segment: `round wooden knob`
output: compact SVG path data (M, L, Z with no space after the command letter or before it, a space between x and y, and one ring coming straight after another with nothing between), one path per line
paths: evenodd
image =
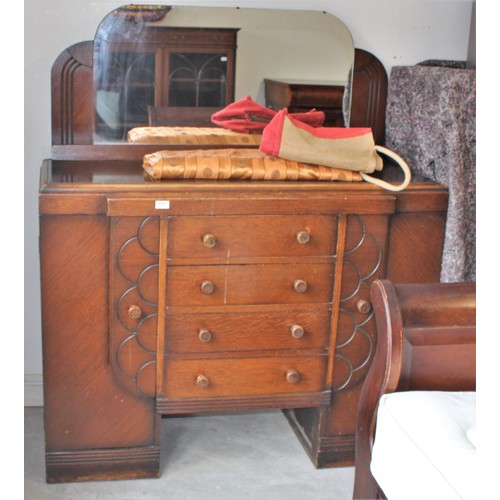
M310 239L310 235L308 231L306 230L302 230L297 232L296 237L297 241L301 244L305 244L309 243Z
M197 376L196 383L197 387L201 389L204 389L208 387L210 383L208 378L204 375L201 374Z
M212 248L216 246L217 240L215 236L215 235L208 233L204 235L202 239L204 246L208 247L206 248Z
M200 341L204 343L210 342L212 338L212 334L209 330L205 328L201 328L199 331L199 335L198 336Z
M359 299L356 304L357 308L360 313L366 314L370 312L371 308L371 303L367 300L363 299Z
M298 339L303 337L305 332L304 333L304 329L302 326L295 324L290 327L291 336Z
M209 295L212 293L213 293L215 287L213 283L212 282L208 280L204 280L201 285L201 290L203 294Z
M296 279L293 284L293 286L294 290L298 293L305 293L307 290L308 286L306 281L301 279Z
M142 311L140 307L136 305L131 305L128 310L128 316L132 319L138 319L141 317L142 313Z
M292 369L288 369L286 373L286 379L288 383L293 384L297 383L300 379L300 375L299 374L296 370Z

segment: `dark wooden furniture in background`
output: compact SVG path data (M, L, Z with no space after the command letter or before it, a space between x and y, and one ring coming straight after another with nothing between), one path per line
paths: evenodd
M266 105L275 110L279 110L286 107L292 112L303 112L315 108L326 113L325 126L371 127L376 144L383 145L385 138L385 113L387 101L388 85L388 78L386 70L380 60L368 51L356 48L351 80L346 86L330 84L323 82L313 82L290 80L265 80L265 89ZM345 123L346 106L348 107L349 123Z
M97 97L97 113L96 134L110 140L126 138L126 133L130 128L148 125L148 106L162 106L171 108L194 107L206 110L203 118L210 116L212 107L221 108L234 101L234 92L237 34L238 29L218 28L158 27L145 24L141 28L141 45L137 44L117 31L106 32L104 37L96 37L94 44L94 78ZM118 115L112 128L99 113L101 103L104 112L107 108L105 99L111 95L118 104ZM195 120L192 125L200 125Z
M371 451L373 446L378 404L383 394L401 391L474 391L476 379L475 347L476 343L476 288L474 283L447 283L396 285L386 280L373 282L371 293L371 299L375 314L377 329L377 349L369 372L363 385L357 412L355 477L354 498L362 500L366 499L385 498L370 471Z
M350 111L350 127L368 127L372 128L373 133L376 145L385 145L385 115L387 102L388 86L388 77L385 68L378 58L366 50L355 48L354 67L352 79L352 87L350 90L350 98L351 102Z
M264 79L266 105L272 109L278 111L286 107L291 113L300 112L307 112L314 108L325 113L325 126L333 126L344 127L343 105L344 85L331 84L327 82L322 82L289 80L282 80Z
M221 108L215 107L185 107L153 106L149 106L148 112L149 126L193 126L193 123L200 127L214 126L211 120L211 116Z

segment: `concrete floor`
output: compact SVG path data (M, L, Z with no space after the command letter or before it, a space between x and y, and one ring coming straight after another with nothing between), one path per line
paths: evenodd
M248 500L347 500L352 498L354 471L352 467L329 469L315 469L285 418L280 411L164 418L162 422L162 476L158 479L102 482L72 483L49 485L45 483L44 460L43 408L25 408L25 471L24 500L60 499L69 500L87 499L146 500L166 499L171 500Z

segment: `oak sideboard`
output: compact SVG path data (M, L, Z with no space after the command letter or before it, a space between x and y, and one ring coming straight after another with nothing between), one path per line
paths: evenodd
M150 477L160 474L160 418L179 414L282 409L316 467L353 464L356 403L375 350L375 327L368 289L375 278L387 278L395 283L438 282L448 199L446 186L416 178L404 192L393 193L365 183L214 181L148 181L138 159L90 159L46 160L42 166L40 192L40 241L47 481L51 482Z

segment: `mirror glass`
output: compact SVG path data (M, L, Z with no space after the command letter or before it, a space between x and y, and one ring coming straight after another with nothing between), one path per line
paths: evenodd
M128 131L135 127L160 126L213 126L209 116L230 103L248 96L258 103L274 109L285 107L271 101L270 93L273 88L284 98L291 87L298 89L294 95L297 112L325 106L325 99L300 101L300 86L316 89L336 89L337 101L342 100L343 90L347 84L354 58L354 48L351 34L345 25L333 15L318 11L310 11L240 8L193 7L156 5L128 5L115 10L105 17L98 28L94 43L94 81L96 93L96 143L127 141Z

